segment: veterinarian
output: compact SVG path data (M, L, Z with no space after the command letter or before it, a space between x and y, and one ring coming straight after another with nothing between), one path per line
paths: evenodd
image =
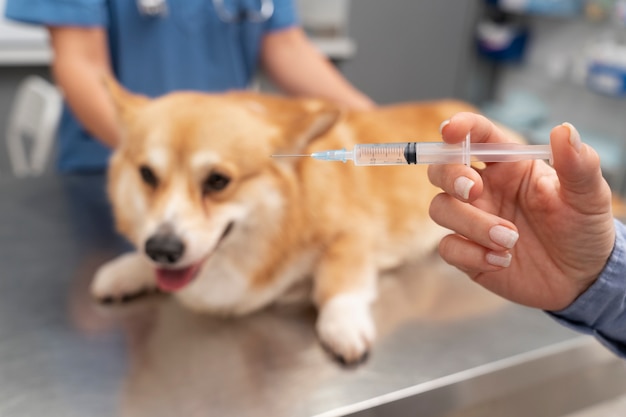
M430 182L446 191L432 200L431 216L439 224L456 232L441 240L440 253L446 261L464 271L475 281L498 295L523 305L544 309L561 323L581 332L592 334L615 353L626 358L626 226L612 217L611 190L601 174L599 157L593 149L582 143L578 131L568 123L553 128L550 139L553 155L553 168L541 160L489 165L484 169L476 170L463 165L429 166ZM458 143L470 131L474 142L510 142L503 132L482 116L468 113L460 113L442 124L442 135L445 142Z
M289 94L318 96L356 108L373 107L372 101L353 87L309 41L298 24L293 0L75 0L69 1L47 0L7 0L6 17L19 21L44 25L48 28L54 53L52 68L56 82L63 92L67 104L60 123L58 167L63 172L102 172L106 167L111 148L117 146L119 135L112 103L101 81L102 71L112 73L131 91L157 97L173 90L221 91L247 88L257 73L260 65L277 85Z

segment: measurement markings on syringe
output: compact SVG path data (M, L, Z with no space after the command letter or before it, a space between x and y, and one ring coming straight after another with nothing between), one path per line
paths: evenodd
M370 164L374 164L378 162L388 162L405 163L404 150L404 146L400 145L394 146L378 145L380 146L372 145L365 145L357 149L357 160L362 161L366 159Z

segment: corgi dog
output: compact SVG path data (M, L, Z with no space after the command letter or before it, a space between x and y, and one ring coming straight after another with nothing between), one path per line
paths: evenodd
M429 218L429 203L439 191L429 183L425 166L358 167L348 163L319 161L312 158L271 158L272 154L310 154L319 150L352 149L356 143L431 141L439 139L439 123L460 111L474 110L463 102L449 101L393 105L369 111L350 111L317 99L290 98L247 92L212 93L176 92L152 100L129 92L112 79L105 80L118 113L123 139L111 158L108 176L108 192L118 230L136 247L136 252L126 253L98 268L90 291L97 299L119 300L155 287L172 294L185 306L195 311L226 315L242 315L263 308L288 296L293 288L309 285L307 295L317 308L316 330L322 344L345 363L356 363L366 356L376 336L370 308L376 297L378 272L430 255L446 232Z

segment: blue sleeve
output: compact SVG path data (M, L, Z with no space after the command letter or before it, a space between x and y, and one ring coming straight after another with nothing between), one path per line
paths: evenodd
M626 358L626 226L615 219L616 239L613 251L604 269L597 280L586 292L581 295L569 306L562 310L548 313L563 325L583 333L594 335L599 341L619 356Z
M48 26L61 26L66 25L89 26L105 26L108 21L108 17L106 5L106 0L7 0L5 11L6 18L26 23Z
M298 25L299 21L297 15L296 8L293 0L273 0L274 6L274 12L268 23L267 30L272 31L279 30Z

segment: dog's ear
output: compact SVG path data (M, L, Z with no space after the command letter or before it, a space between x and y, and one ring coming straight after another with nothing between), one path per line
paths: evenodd
M292 116L290 128L286 132L286 141L283 145L289 152L296 153L302 153L309 144L326 133L335 126L340 119L343 111L338 107L332 104L323 101L315 100L301 100L300 105L302 109Z
M123 87L109 74L102 74L102 81L106 88L114 104L119 119L122 125L127 126L133 119L139 110L149 102L149 98L145 96L131 93Z
M261 94L253 92L231 92L229 95L242 103L251 111L281 128L282 133L274 145L277 151L284 153L301 153L310 143L330 130L340 119L343 113L342 109L336 105L323 100L307 98L288 98L276 95Z

